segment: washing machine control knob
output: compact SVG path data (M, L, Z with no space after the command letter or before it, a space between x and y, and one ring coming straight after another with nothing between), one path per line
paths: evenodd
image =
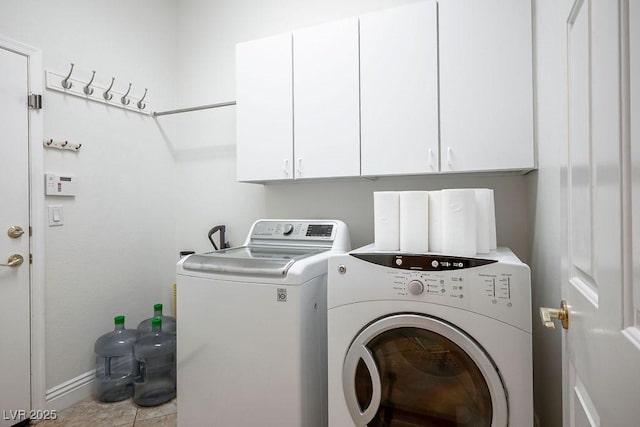
M424 290L424 286L423 283L417 280L412 280L408 285L408 289L410 293L414 295L418 295L422 294Z
M293 232L294 228L295 227L291 224L285 224L284 226L283 235L289 235Z

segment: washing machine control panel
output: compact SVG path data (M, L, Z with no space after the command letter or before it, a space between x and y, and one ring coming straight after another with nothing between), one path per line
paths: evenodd
M401 300L430 303L458 308L484 314L512 324L519 324L524 329L530 329L530 275L529 268L514 257L507 261L497 257L477 258L467 258L427 254L353 253L330 260L329 277L330 282L329 305L345 304L364 299L368 301L383 300ZM332 263L339 263L335 269L331 268Z
M264 220L256 223L253 228L250 236L251 240L319 240L330 241L335 238L337 226L336 223L329 221L300 221L286 220L282 221Z

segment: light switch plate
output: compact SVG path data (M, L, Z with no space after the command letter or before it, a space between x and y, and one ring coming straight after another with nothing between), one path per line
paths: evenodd
M48 223L50 227L58 226L62 226L64 224L63 211L63 205L48 205Z

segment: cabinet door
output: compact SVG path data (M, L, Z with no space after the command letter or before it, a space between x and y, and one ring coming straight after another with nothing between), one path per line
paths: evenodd
M532 52L531 0L448 0L439 3L441 162L441 171L463 171L525 169L534 167Z
M292 83L292 38L291 33L238 44L236 48L236 90L237 106L236 110L237 130L237 177L239 181L259 181L289 179L293 179L293 106Z
M293 32L294 72L294 132L295 178L305 178L355 176L360 174L359 84L358 41L358 24L357 17Z
M437 55L437 12L435 0L430 0L366 15L360 17L360 62L361 106L361 175L414 174L438 172L438 106Z

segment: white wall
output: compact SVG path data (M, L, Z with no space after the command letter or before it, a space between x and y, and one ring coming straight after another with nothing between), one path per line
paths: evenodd
M162 301L170 308L175 259L174 162L170 150L152 118L47 90L43 92L44 136L83 144L80 152L45 150L45 172L76 174L80 187L76 198L46 197L45 205L60 204L64 206L64 226L46 229L46 386L49 390L94 368L93 343L99 335L113 328L113 317L118 314L127 315L127 326L135 327L140 320L151 315L153 302ZM133 83L133 95L140 95L148 87L151 107L165 108L174 106L176 35L176 2L168 0L90 2L83 0L67 0L63 2L43 2L35 0L3 0L0 4L0 34L42 49L44 69L66 74L70 61L76 64L75 78L86 79L93 69L97 71L95 84L105 84L115 75L117 90L125 89L129 82ZM172 135L176 131L168 126L167 132Z
M560 257L561 239L560 217L561 213L560 194L560 166L563 153L559 150L566 138L567 119L566 114L566 22L570 1L544 0L535 0L535 66L534 75L536 83L536 130L538 146L538 170L529 176L529 189L533 231L531 268L532 274L534 376L535 410L542 427L562 426L562 397L561 334L559 330L549 330L543 327L539 319L538 306L557 307L560 302Z

